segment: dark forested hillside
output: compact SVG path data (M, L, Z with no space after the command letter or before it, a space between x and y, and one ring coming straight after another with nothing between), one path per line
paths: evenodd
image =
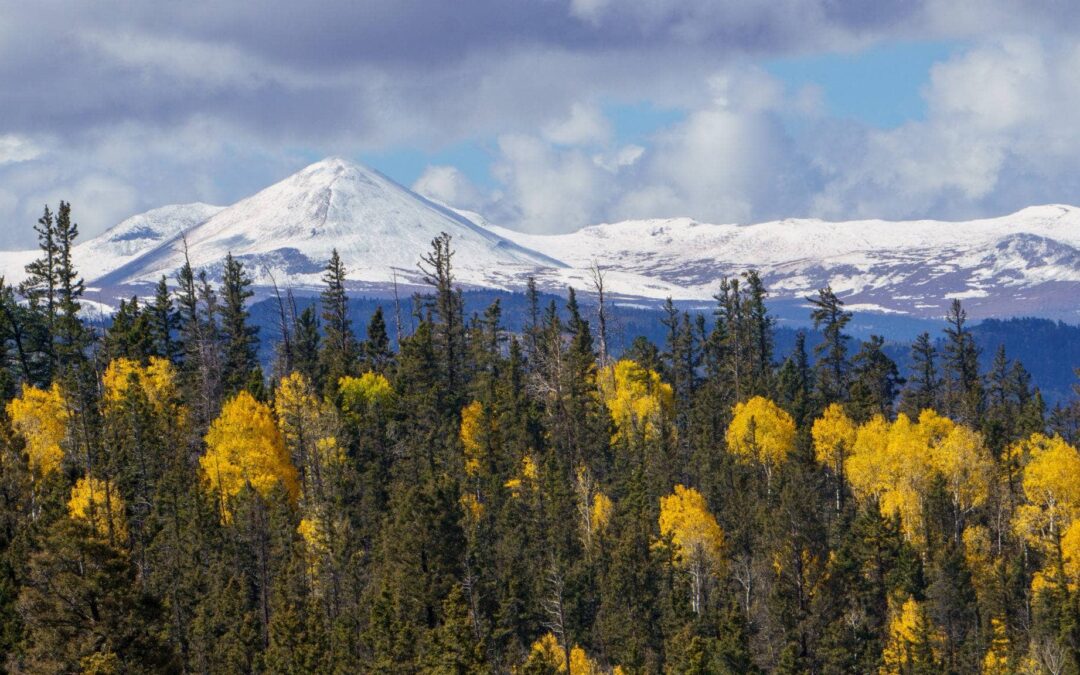
M78 232L66 203L38 224L42 253L18 289L0 283L0 393L0 649L9 672L526 673L1064 673L1080 669L1080 403L1063 397L1052 412L1018 351L1070 371L1072 328L1036 322L988 322L971 328L958 301L936 335L924 334L903 350L877 336L851 337L851 315L829 287L808 301L813 334L777 330L761 280L754 271L723 282L714 307L698 314L668 304L661 316L602 305L584 308L571 288L565 298L466 295L455 285L451 238L438 237L420 262L431 288L402 307L347 298L344 268L336 252L328 262L319 298L252 304L250 272L230 255L218 280L185 266L150 297L125 301L106 330L80 321L82 285L69 253Z

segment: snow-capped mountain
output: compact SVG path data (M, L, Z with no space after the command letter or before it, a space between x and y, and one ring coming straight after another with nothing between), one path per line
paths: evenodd
M716 292L719 278L758 268L773 298L797 300L828 284L855 309L939 318L953 298L961 298L972 317L1027 315L1080 319L1080 208L1051 204L1028 208L1007 216L962 222L922 221L895 222L878 220L831 222L813 219L792 219L748 225L712 225L684 219L630 221L592 226L565 235L528 235L493 226L492 231L564 261L571 269L585 267L595 260L605 266L680 287L683 298L706 300Z
M452 234L456 255L454 260L461 283L482 286L499 284L505 269L524 270L559 267L561 263L503 238L452 211L415 194L377 172L339 158L331 158L312 165L254 195L216 213L199 224L99 276L94 283L101 286L147 282L173 274L183 263L186 255L194 267L216 271L229 251L246 264L258 284L287 284L298 287L317 287L328 259L336 248L348 270L350 281L384 285L398 279L405 283L420 281L417 261L441 232Z
M95 280L113 271L141 255L201 224L222 210L223 207L200 203L172 205L151 210L128 218L101 235L76 246L73 253L79 269L86 279Z
M303 292L317 288L327 259L335 247L342 256L354 292L388 294L393 283L415 286L423 282L416 263L442 231L453 235L455 277L465 287L522 290L531 275L544 290L591 289L593 265L603 270L606 291L619 301L655 303L667 297L708 304L722 279L755 267L761 272L773 299L793 305L828 283L856 310L939 318L952 298L962 298L972 317L1030 315L1080 321L1080 208L1056 205L1032 207L1004 217L962 222L869 220L844 222L796 219L745 225L700 223L686 218L631 221L590 226L568 235L525 234L486 223L481 216L428 200L370 169L339 158L328 158L228 207L193 204L163 207L132 217L75 249L76 263L100 301L146 291L140 288L165 276L172 279L186 258L215 277L227 252L244 261L259 287L288 286ZM33 251L0 251L0 271L10 284L18 281Z

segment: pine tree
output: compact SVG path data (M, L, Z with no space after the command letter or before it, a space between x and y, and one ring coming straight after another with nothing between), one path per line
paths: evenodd
M153 345L153 354L174 362L178 362L179 350L174 335L178 327L178 317L173 304L172 295L167 283L166 277L162 276L155 289L154 301L148 308L147 312L149 323L149 335Z
M849 393L849 378L850 364L847 358L847 343L850 338L843 331L853 315L843 309L844 304L828 286L819 290L817 296L806 298L814 308L810 314L815 330L821 330L825 340L814 349L818 356L816 371L817 390L822 404L847 401Z
M355 374L357 369L358 349L357 341L352 330L345 287L346 272L337 250L334 249L323 276L324 289L321 294L322 322L325 333L320 356L322 373L326 379L326 391L335 392L340 377Z
M242 389L249 383L252 372L257 366L258 327L250 324L250 315L247 308L247 302L253 295L251 288L252 280L244 269L243 264L229 253L226 257L223 271L220 313L221 339L224 345L224 357L221 376L224 394L228 396Z
M390 363L393 355L391 349L382 307L380 304L374 311L367 327L367 337L364 343L364 358L366 368L376 372L384 372Z
M419 267L424 276L424 280L432 289L434 293L427 306L432 313L437 348L441 356L441 370L445 393L456 394L458 387L462 384L465 352L464 303L459 289L455 288L452 264L454 254L449 234L443 233L431 242L431 251L423 256Z
M59 282L57 268L59 253L56 241L55 224L52 212L46 205L43 214L35 226L41 256L26 266L27 277L19 284L19 293L27 299L31 311L30 316L37 319L28 335L30 339L28 349L33 349L34 377L39 384L48 384L51 380L56 359L55 336L57 327Z
M911 418L917 418L921 410L937 408L940 400L940 382L935 361L937 353L928 333L923 332L913 341L911 349L911 368L910 375L907 379L908 386L903 390L900 409Z
M868 420L875 415L881 415L887 418L892 416L893 404L904 381L899 375L897 365L882 351L885 343L881 336L872 335L869 341L863 342L860 350L852 359L852 377L849 406L856 420L861 422Z
M84 291L84 284L74 266L72 252L78 233L78 226L71 218L71 208L69 203L61 201L54 226L53 242L56 249L55 263L56 277L56 309L58 313L56 321L57 355L62 361L62 369L66 369L80 362L85 356L84 351L88 344L88 336L84 325L79 315L81 307L80 299Z
M980 420L984 405L983 389L978 366L979 351L972 335L966 326L966 313L963 309L959 300L954 300L946 319L948 324L945 330L946 340L944 358L946 412L959 421L969 424L975 424Z
M314 305L309 305L298 315L293 326L293 347L294 353L293 360L294 368L303 375L318 389L322 390L322 373L320 365L320 344L319 321Z

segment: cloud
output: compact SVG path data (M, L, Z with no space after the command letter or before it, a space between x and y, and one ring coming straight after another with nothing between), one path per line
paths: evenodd
M27 161L38 157L41 153L41 149L32 141L26 138L11 134L6 135L0 135L0 165L17 162Z
M394 0L240 3L137 3L105 0L94 2L6 3L0 36L0 221L32 223L44 197L79 195L102 203L74 204L88 237L132 210L191 200L229 203L325 154L355 154L401 146L435 150L466 140L498 141L495 171L501 190L488 194L443 171L421 177L420 188L476 204L499 222L548 232L630 215L690 215L702 219L743 220L786 215L966 215L1077 195L1075 66L1080 5L996 0L976 4L951 0L558 0L535 2ZM872 44L901 40L967 40L976 46L935 68L926 92L928 118L885 132L824 116L821 92L811 88L792 93L746 64L781 56L858 50ZM686 111L686 118L649 140L623 146L600 106L644 101ZM0 233L0 246L27 244L32 238L28 228Z
M456 167L444 165L432 165L427 167L410 188L415 192L431 199L451 206L468 210L484 210L486 200L479 189Z
M584 145L602 143L609 140L612 134L610 125L597 106L578 103L574 103L571 107L569 115L563 119L557 120L545 126L543 130L543 136L551 142L562 145Z
M658 133L646 147L605 145L599 152L587 153L597 138L583 133L576 145L548 134L512 137L501 142L498 175L508 188L499 207L488 207L508 225L534 231L566 231L590 223L637 218L687 216L711 222L747 222L794 216L817 216L827 218L970 218L1007 213L1035 203L1080 200L1080 119L1074 113L1080 106L1080 83L1073 76L1080 64L1080 48L1070 43L1012 37L982 42L934 66L925 90L927 118L885 130L825 116L815 90L786 91L769 75L752 67L726 68L708 80L709 99L689 112L684 120Z

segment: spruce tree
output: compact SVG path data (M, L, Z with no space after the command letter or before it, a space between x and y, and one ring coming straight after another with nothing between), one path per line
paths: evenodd
M946 340L944 353L945 391L946 412L959 421L974 425L980 420L984 405L984 397L982 383L979 373L979 350L967 325L966 313L959 300L954 300L947 317Z
M56 356L63 360L62 370L79 363L85 356L84 351L88 344L89 337L84 324L79 315L81 307L80 299L84 291L84 284L75 267L72 257L72 251L78 236L78 226L71 218L71 208L69 203L61 201L55 222L53 242L56 248L55 264L56 274L56 309L58 314L56 326L57 342Z
M900 376L896 363L886 355L883 349L885 344L884 338L873 334L869 341L863 342L860 350L852 359L852 377L849 407L855 420L859 422L867 421L875 415L881 415L889 419L892 415L894 402L904 381Z
M807 298L813 307L811 317L815 330L821 330L825 340L814 349L815 353L818 357L815 372L818 394L822 404L847 401L849 394L849 378L850 364L847 357L847 343L851 338L843 331L853 315L844 309L844 304L828 286L819 290L817 296Z
M253 295L251 288L252 280L245 270L243 264L229 253L226 257L223 272L221 291L220 320L221 338L224 348L221 378L224 393L227 397L248 386L253 371L257 366L258 327L251 325L247 302Z
M153 354L166 359L175 363L178 359L179 354L178 345L173 334L178 328L178 318L174 306L171 292L168 286L166 277L162 276L155 288L154 300L147 310L150 338L153 344Z
M937 407L940 399L940 380L936 365L937 352L928 332L923 332L913 341L911 349L911 368L906 387L902 393L901 411L913 419L917 418L921 411Z
M358 350L357 340L352 330L345 285L346 272L337 250L334 249L323 276L324 287L321 294L322 320L325 336L322 343L321 366L325 378L327 391L336 392L339 378L356 373L357 368Z
M365 365L367 369L377 372L384 372L391 361L393 356L390 346L390 342L382 308L380 304L375 310L367 326L367 336L363 346Z
M309 305L303 309L297 317L293 327L293 345L294 355L293 360L295 369L306 377L316 388L321 390L322 384L322 374L320 364L320 344L321 340L318 316L314 305Z

